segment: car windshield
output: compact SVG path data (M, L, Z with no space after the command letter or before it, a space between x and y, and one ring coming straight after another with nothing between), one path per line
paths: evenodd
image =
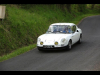
M47 31L46 33L71 33L71 27L68 25L51 25Z

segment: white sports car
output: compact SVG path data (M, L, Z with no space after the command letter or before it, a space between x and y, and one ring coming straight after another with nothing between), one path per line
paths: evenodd
M54 23L50 25L49 28L46 33L39 36L37 40L37 46L38 50L41 50L39 51L44 50L55 50L56 48L56 50L60 49L60 50L64 49L69 50L73 47L71 46L76 43L76 42L81 43L82 37L82 30L75 25L74 23Z

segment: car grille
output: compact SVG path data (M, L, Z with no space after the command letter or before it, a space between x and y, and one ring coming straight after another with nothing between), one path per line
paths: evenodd
M54 48L54 46L52 45L44 45L43 48Z

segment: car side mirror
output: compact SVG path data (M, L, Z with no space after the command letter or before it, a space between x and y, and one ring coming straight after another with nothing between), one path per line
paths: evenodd
M79 32L78 29L77 32Z

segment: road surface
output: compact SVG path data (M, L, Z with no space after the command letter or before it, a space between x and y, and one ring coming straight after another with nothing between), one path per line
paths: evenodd
M92 17L88 17L82 20L82 22L77 26L82 29L83 33L83 39L81 44L77 44L73 45L71 50L69 51L62 50L60 51L51 51L41 52L37 50L37 48L28 52L27 52L16 57L10 59L3 62L0 62L0 71L100 71L100 16L90 16Z

